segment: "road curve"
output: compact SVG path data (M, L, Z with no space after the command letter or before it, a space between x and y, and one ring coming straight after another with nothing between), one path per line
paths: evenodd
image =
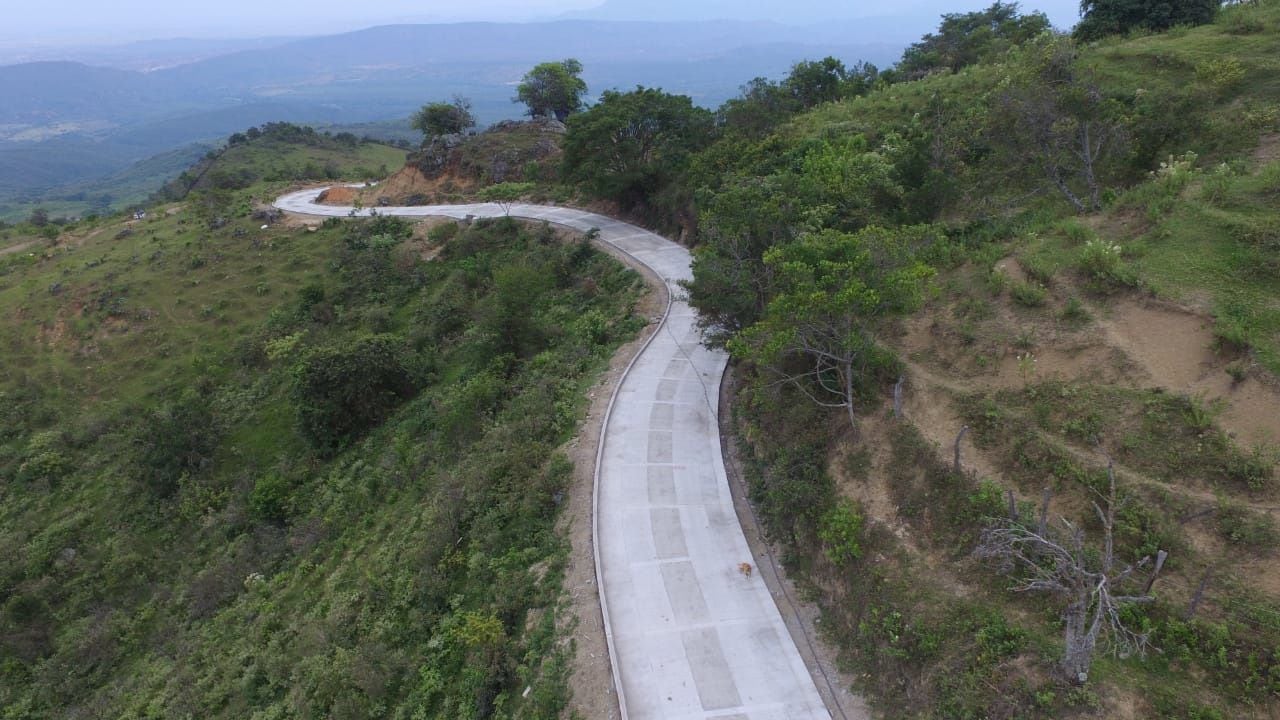
M614 679L624 720L676 719L687 720L827 720L831 718L761 576L742 565L755 564L733 506L720 446L716 399L728 356L702 346L694 312L684 300L680 281L691 278L691 255L686 248L635 226L585 211L534 205L478 204L377 208L377 214L407 217L444 216L457 218L502 216L545 221L583 231L599 229L599 238L652 269L667 284L672 300L660 327L630 364L612 399L604 423L596 467L593 521L597 578ZM279 197L274 206L293 213L337 217L351 216L353 208L314 204L320 190L308 190Z

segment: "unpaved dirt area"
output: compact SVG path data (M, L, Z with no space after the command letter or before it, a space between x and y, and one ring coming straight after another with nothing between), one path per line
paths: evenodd
M0 256L19 253L27 250L37 245L37 241L33 240L31 241L27 241L3 248L0 248Z

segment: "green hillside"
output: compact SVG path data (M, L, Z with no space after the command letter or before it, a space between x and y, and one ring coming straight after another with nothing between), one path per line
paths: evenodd
M756 138L721 138L691 163L703 242L692 296L728 329L744 381L737 412L755 501L824 611L824 626L861 690L890 717L1125 717L1212 718L1270 717L1280 700L1280 592L1263 578L1276 573L1276 424L1280 411L1280 234L1280 7L1273 2L1227 9L1214 25L1072 47L1063 40L1034 40L980 64L910 82L887 83L856 98L821 105ZM769 250L808 241L821 253L867 252L881 264L849 267L885 301L901 290L902 276L882 274L910 257L937 272L914 303L879 305L852 347L856 387L850 395L819 397L856 408L858 433L806 398L825 391L811 379L779 384L808 366L804 351L776 351L807 324L840 320L816 300L850 277L797 252ZM1014 590L1055 575L1049 555L999 553L1000 539L1037 532L1072 543L1058 516L1083 532L1078 562L1097 579L1148 556L1147 564L1114 592L1143 597L1105 615L1087 684L1074 682L1063 671L1065 608L1079 597L1096 614L1100 596ZM1111 133L1094 166L1096 209L1079 155L1083 130ZM893 387L900 376L907 386L903 418L894 420ZM1161 574L1145 593L1156 551L1168 552ZM1113 534L1118 565L1105 567L1103 540ZM831 383L837 370L819 363L816 381ZM1113 461L1117 494L1109 495L1107 466ZM952 466L955 443L964 448L961 469ZM1065 167L1060 187L1046 167ZM1043 498L1049 524L1038 531Z
M642 287L638 277L584 243L557 241L549 230L502 221L425 228L392 219L328 223L310 228L249 217L253 198L270 197L287 183L276 175L332 160L340 179L360 179L368 168L403 158L377 145L339 151L277 138L236 144L203 169L203 178L230 177L233 187L198 180L183 204L154 206L145 221L98 220L31 236L27 225L3 231L11 252L0 257L0 339L5 349L0 395L0 707L5 717L547 717L557 714L567 695L561 585L567 542L554 527L571 466L557 449L576 431L587 389L616 346L643 326L630 310Z
M714 113L656 88L608 93L570 118L533 163L477 173L502 158L503 132L462 139L477 163L408 168L376 191L405 196L572 202L651 224L696 248L689 298L706 320L707 339L735 358L725 432L738 447L754 510L805 599L819 607L824 647L838 658L839 677L885 718L1272 718L1280 704L1280 268L1280 2L1226 6L1211 23L1084 42L1044 30L1048 21L1005 4L947 18L891 68L807 60L780 81L756 79ZM571 466L560 450L579 425L585 393L615 348L639 331L640 279L582 243L509 221L412 225L389 218L310 225L280 218L263 204L298 183L365 181L401 167L402 150L275 122L234 138L169 184L142 221L34 222L0 228L0 338L0 705L4 717L245 717L546 718L566 713L574 632L561 583L568 543L555 526Z
M40 208L55 218L74 218L92 214L107 214L144 203L163 188L167 197L180 198L193 187L202 189L215 179L226 189L243 188L255 182L325 181L345 177L368 179L383 177L404 162L405 151L392 146L358 137L351 130L382 132L376 127L333 128L322 131L285 122L271 122L252 130L253 140L242 133L237 135L245 141L231 147L196 144L140 161L109 177L54 188L15 186L11 201L0 202L0 221L19 222ZM26 176L33 177L59 161L55 151L30 149L20 153L34 170ZM215 159L219 161L214 178L202 177ZM86 149L74 146L65 153L79 158Z
M726 346L736 359L735 424L754 503L807 595L823 609L822 630L848 673L843 679L888 717L973 718L1102 717L1265 718L1280 705L1280 591L1275 584L1280 413L1280 5L1272 0L1224 8L1212 24L1084 42L1042 31L1045 23L1008 5L951 17L888 70L825 61L801 63L781 82L754 81L709 119L677 97L645 89L610 96L568 121L562 187L543 187L545 194L576 192L684 237L697 248L690 299L706 317L710 340Z

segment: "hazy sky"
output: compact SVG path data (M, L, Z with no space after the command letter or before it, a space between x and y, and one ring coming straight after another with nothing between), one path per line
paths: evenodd
M73 36L78 40L119 40L160 37L267 36L293 35L346 30L394 22L424 22L475 19L529 20L601 4L601 0L396 0L365 0L361 2L334 2L330 0L216 0L212 2L182 0L45 0L38 2L15 3L6 13L0 36L9 41L36 40Z
M141 39L179 37L260 37L338 32L387 23L502 19L515 21L545 19L567 12L600 5L604 0L366 0L359 2L322 0L45 0L12 4L0 29L0 40L10 44L40 42L119 42ZM993 0L830 0L830 6L861 16L893 16L922 6L962 11L984 6ZM1023 9L1043 9L1059 25L1073 23L1076 0L1024 0ZM808 18L796 18L800 24Z

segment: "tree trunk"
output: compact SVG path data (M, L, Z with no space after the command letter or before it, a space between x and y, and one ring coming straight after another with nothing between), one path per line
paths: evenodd
M1066 679L1073 684L1083 685L1087 682L1097 636L1088 628L1088 612L1089 600L1087 594L1084 598L1074 601L1064 612L1065 629L1064 634L1065 648L1062 664L1062 670Z
M1100 187L1097 181L1094 169L1094 160L1097 154L1094 149L1091 133L1092 128L1090 121L1081 122L1081 149L1082 171L1090 197L1090 209L1096 211L1101 209Z
M853 372L852 361L847 361L844 366L845 394L846 406L852 429L855 441L858 436L858 427L854 404Z

